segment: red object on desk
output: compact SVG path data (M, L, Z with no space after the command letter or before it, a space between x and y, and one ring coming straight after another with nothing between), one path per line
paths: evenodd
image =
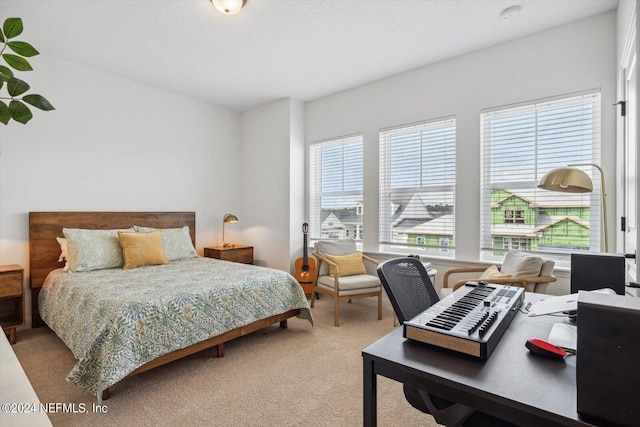
M567 352L561 348L547 342L543 340L537 339L529 339L525 345L532 353L552 358L560 359L564 359L567 354Z

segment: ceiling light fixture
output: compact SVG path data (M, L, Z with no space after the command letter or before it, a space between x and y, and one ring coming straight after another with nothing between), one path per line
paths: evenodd
M505 9L500 13L500 17L504 20L508 20L512 18L521 13L522 9L522 7L518 5L514 5Z
M238 13L245 5L247 0L211 0L212 4L214 5L216 9L223 13L227 15L233 15Z

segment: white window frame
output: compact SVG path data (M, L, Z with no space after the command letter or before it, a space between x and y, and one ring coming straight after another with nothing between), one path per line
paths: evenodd
M355 238L358 248L362 249L362 227L364 219L364 212L362 208L363 201L363 176L364 172L363 155L363 134L348 136L314 142L309 144L307 153L308 159L308 197L309 233L309 241L315 241L324 239ZM360 223L354 225L353 232L349 232L346 227L343 231L335 230L331 232L322 230L322 221L324 220L322 212L322 198L335 200L350 199L354 200L353 205L354 210L353 217L359 219ZM331 164L336 172L332 177L334 182L341 182L340 188L334 188L330 190L323 188L323 161L322 154L324 149L332 149L336 152L342 150L342 156L341 160ZM331 226L335 226L334 221L329 221ZM345 162L345 152L347 161Z
M444 247L440 244L418 244L418 236L420 232L430 232L437 227L441 229L438 239L445 235L450 239L455 239L455 190L456 146L456 117L450 116L427 121L381 129L379 135L379 193L379 248L380 252L401 253L418 253L426 255L453 257L456 249L453 245ZM434 215L436 221L419 222L418 214L402 210L411 204L415 204L419 197L426 215L430 214L428 206L441 205L446 211L450 205L450 213ZM402 228L402 221L409 223L410 214L417 227ZM416 235L414 244L409 241L411 234ZM415 152L418 157L410 157ZM395 143L395 153L392 147ZM397 226L395 233L392 229Z
M498 231L498 227L492 225L492 190L513 190L514 194L527 194L531 206L556 206L558 213L563 200L569 200L569 193L552 192L536 188L537 184L545 173L556 167L564 167L568 164L601 163L601 98L599 90L589 91L485 110L481 114L481 259L491 261L502 259L504 251L500 251L499 244L492 248L493 243L499 235L508 235L507 229ZM599 172L592 167L579 167L591 177L594 187L593 193L571 194L572 200L581 200L584 205L589 207L589 218L588 225L590 230L589 249L598 251L600 247L601 222ZM571 252L581 251L574 248L564 248L560 245L532 248L536 238L544 227L543 220L551 222L551 215L541 214L529 231L528 250L563 263L568 261ZM492 159L492 137L497 148L500 143L504 147L513 144L513 154L509 160L498 161L499 154L496 147L496 158ZM583 110L573 116L568 113L545 117L544 113L577 106L584 105ZM519 135L532 134L531 143L522 143ZM518 124L514 119L510 125L508 120L519 116L528 118ZM524 224L513 221L512 225L524 228ZM533 150L533 158L527 155L527 150ZM518 162L522 162L521 173L517 169ZM519 236L511 235L510 243ZM499 122L494 119L503 119L502 129ZM562 116L563 122L557 121ZM496 236L491 235L495 230ZM521 150L517 147L526 147Z

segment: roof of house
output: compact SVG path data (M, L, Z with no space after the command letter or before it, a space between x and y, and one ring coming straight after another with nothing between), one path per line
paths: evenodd
M338 220L345 224L362 224L362 215L357 214L354 207L354 209L348 209L350 210L342 209L332 210L328 211L323 209L322 213L322 217L321 221L324 222L329 216L333 214Z
M412 234L419 234L442 235L451 235L453 230L454 224L454 214L445 214L439 217L415 226L405 232Z

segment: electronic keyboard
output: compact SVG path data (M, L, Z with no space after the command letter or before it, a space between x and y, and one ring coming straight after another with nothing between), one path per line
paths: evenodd
M404 322L404 337L410 339L466 354L485 360L489 357L520 307L524 300L524 288L479 282L469 282L446 298L433 305L411 320Z

